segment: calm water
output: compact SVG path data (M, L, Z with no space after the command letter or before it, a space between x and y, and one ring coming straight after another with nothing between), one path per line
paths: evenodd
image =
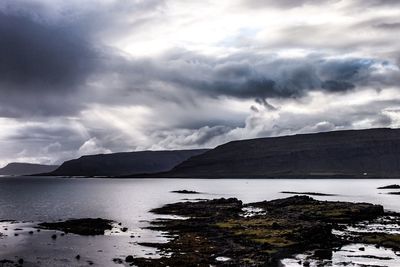
M0 220L26 221L24 225L17 227L24 230L16 237L12 233L17 226L10 226L0 225L0 232L7 235L0 239L0 259L24 255L27 260L40 265L57 266L69 266L75 264L72 259L77 253L84 256L77 266L85 266L87 260L93 260L97 266L108 266L112 257L123 257L130 254L143 256L155 253L150 249L138 246L137 242L161 240L160 233L143 230L149 221L157 217L147 211L164 204L179 201L185 198L205 198L236 197L245 202L250 202L288 197L280 191L315 192L337 194L337 196L314 197L318 199L365 202L381 204L388 210L400 211L400 196L384 194L385 190L376 190L377 187L400 182L399 180L340 180L336 179L322 180L296 180L292 179L276 180L232 179L214 180L202 179L98 179L76 178L72 179L31 177L0 177ZM32 222L52 221L71 218L85 218L87 217L99 217L114 220L129 228L129 233L125 235L112 235L89 238L69 235L51 242L48 233L26 234ZM171 193L170 191L181 189L194 190L204 193L200 195L186 195ZM54 254L59 258L54 260Z

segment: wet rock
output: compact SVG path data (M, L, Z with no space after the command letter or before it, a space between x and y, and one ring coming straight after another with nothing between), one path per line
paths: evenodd
M389 257L383 257L372 255L349 255L346 257L355 258L362 258L369 259L382 260L384 261L389 260L393 260L393 258Z
M120 229L122 232L125 232L129 229L126 227L124 227Z
M287 191L283 191L279 193L286 194L301 195L318 196L338 196L335 194L320 193L314 192L297 192Z
M82 235L103 235L106 230L111 230L113 221L99 218L94 219L90 218L85 218L81 219L73 219L60 222L51 222L41 223L37 226L44 229L64 231L63 232L67 233L72 233Z
M119 258L115 258L114 257L113 262L117 264L122 264L123 262L123 260Z
M176 191L171 191L171 193L187 194L200 194L200 192L189 190L174 190Z
M195 202L180 202L166 205L160 208L154 209L150 211L158 214L166 214L188 216L194 216L198 217L207 216L212 216L220 214L223 215L235 214L241 211L243 206L243 202L235 198L228 198L230 199L220 198L222 199L217 199Z
M338 238L332 234L332 229L340 223L355 224L362 220L373 219L384 214L382 206L365 203L355 203L328 201L318 201L308 196L295 196L288 198L247 204L243 205L241 201L235 198L227 199L218 199L195 202L181 202L166 205L152 211L156 213L186 216L187 220L167 219L153 221L150 228L168 233L171 239L168 243L156 244L141 244L157 248L166 255L172 253L169 257L165 256L158 259L149 259L139 258L135 259L135 266L204 266L213 265L220 266L221 262L215 260L220 256L230 258L229 263L233 266L279 266L280 259L309 250L315 250L318 258L330 258L332 254L332 248L340 246L347 242ZM243 207L260 208L265 212L249 217L242 216ZM307 266L307 262L303 262L304 266Z
M0 260L0 263L2 266L8 264L13 264L14 262L10 260L6 259L2 259L4 260Z
M378 189L400 189L400 185L394 184L385 186L381 187L376 188Z
M134 257L132 255L129 255L125 258L125 262L130 263L134 262Z
M50 237L54 240L57 239L57 235L55 234L54 234Z
M315 258L322 259L332 259L332 257L333 253L331 249L317 249L319 250L315 250L313 255Z
M390 248L396 251L400 251L400 234L388 234L382 233L378 234L374 233L364 233L359 236L355 241L359 242L364 243L382 246L385 247Z

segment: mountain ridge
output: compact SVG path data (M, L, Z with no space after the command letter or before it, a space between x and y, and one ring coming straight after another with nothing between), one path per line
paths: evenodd
M174 150L154 151L150 150L144 151L122 152L106 154L86 155L79 158L66 161L58 168L51 172L38 174L36 175L51 176L119 176L138 173L149 173L167 171L192 156L206 152L209 149L195 149L191 150Z
M13 162L8 164L4 167L0 169L0 175L29 175L34 174L40 172L49 172L54 170L60 166L56 165L49 165L39 164L29 163Z
M400 178L400 129L380 128L360 130L346 130L263 138L240 140L228 142L202 154L191 158L174 167L171 171L148 175L144 177L177 178Z

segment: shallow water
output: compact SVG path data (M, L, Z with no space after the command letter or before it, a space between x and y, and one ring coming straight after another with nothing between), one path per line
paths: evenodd
M84 266L88 264L85 260L92 260L97 266L109 266L113 257L124 257L128 255L149 256L154 250L138 246L136 242L149 242L162 239L159 233L141 229L148 225L148 221L157 217L147 211L165 204L188 198L205 198L236 197L247 203L291 196L279 192L283 191L312 192L338 194L334 196L315 196L316 199L367 202L384 205L385 209L400 212L400 196L384 194L395 190L376 190L377 187L400 182L396 180L348 179L309 179L304 180L286 179L277 180L265 179L222 179L218 180L204 179L106 179L30 177L0 177L0 220L12 220L34 222L53 221L72 218L100 217L114 220L129 228L128 235L112 235L97 237L82 237L70 235L51 240L51 233L44 231L30 235L25 229L17 236L8 230L3 230L0 226L0 232L7 235L0 238L0 259L5 258L23 257L33 264L39 261L41 266ZM194 195L173 194L169 191L181 189L194 190L203 193ZM83 258L77 263L73 258L79 253ZM52 259L56 253L57 259Z

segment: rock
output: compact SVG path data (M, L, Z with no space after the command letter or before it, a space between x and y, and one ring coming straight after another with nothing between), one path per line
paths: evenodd
M134 257L132 255L129 255L125 258L125 262L130 263L134 262Z
M294 196L289 198L245 204L236 198L207 200L195 202L180 202L166 205L152 211L158 214L179 215L189 217L185 220L177 219L164 219L153 221L149 228L167 233L172 239L166 243L158 244L145 243L140 245L150 246L158 249L161 254L168 255L157 259L135 258L135 266L195 266L222 265L215 258L221 255L230 259L229 264L233 266L278 266L281 259L299 253L303 253L309 250L315 250L315 258L328 259L332 257L332 248L341 247L350 241L338 238L332 233L332 229L336 229L366 220L373 220L385 214L382 206L365 203L356 203L333 201L319 201L307 196ZM254 216L246 217L242 215L244 207L255 208L261 208L263 212ZM310 266L310 262L304 261L303 266ZM396 241L393 237L389 240Z
M24 261L21 257L18 261L18 264L22 265L24 262Z
M129 229L126 227L125 227L121 228L122 233L123 232L125 232Z
M75 256L76 261L77 260L80 260L81 256L79 254Z
M378 189L400 189L400 185L395 184L391 184L393 185L389 185L376 188Z
M45 229L62 231L66 233L72 233L82 235L103 235L106 230L111 230L113 221L99 218L94 219L90 218L85 218L81 219L73 219L60 222L51 222L41 223L37 226Z
M331 249L319 249L314 251L314 257L318 258L319 259L332 259L332 255L333 253Z
M115 258L114 257L113 262L117 264L122 264L123 262L123 260L119 258Z
M285 191L281 191L283 192L279 192L283 194L301 195L318 196L337 196L337 194L318 193L316 192L299 192Z
M55 240L56 238L57 240L57 235L55 234L54 234L50 237Z
M187 194L200 194L200 192L189 190L174 190L176 191L171 191L172 193Z
M364 247L360 247L359 250L361 251L365 251L365 248Z

